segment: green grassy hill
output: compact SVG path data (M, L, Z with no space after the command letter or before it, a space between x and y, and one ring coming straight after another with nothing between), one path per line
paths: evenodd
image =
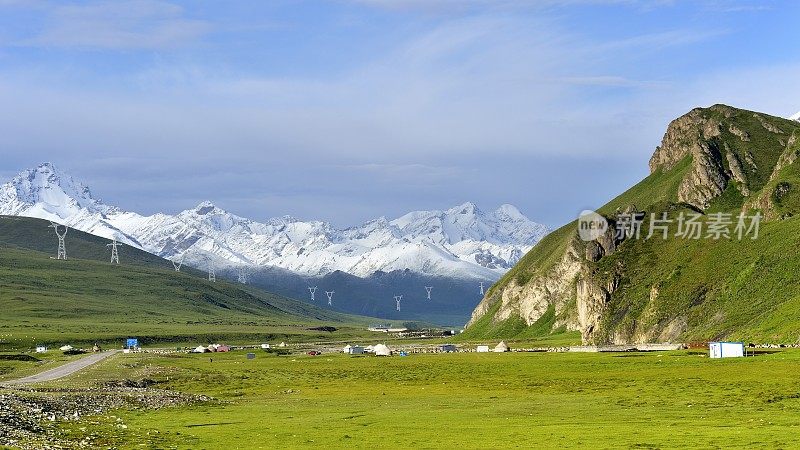
M58 242L48 222L36 219L0 216L0 307L2 314L0 333L0 349L25 349L37 344L58 345L85 345L95 341L118 346L126 336L137 337L146 344L162 343L167 345L208 343L214 341L258 342L262 341L336 339L360 333L371 319L334 312L242 285L219 280L215 283L208 282L203 273L187 267L176 273L169 261L130 247L119 248L121 265L111 265L107 240L71 229L65 238L69 260L52 260ZM310 330L323 325L335 327L340 330L333 333Z
M642 236L648 236L651 213L667 213L672 222L669 239L618 239L612 244L580 241L576 221L566 225L543 239L519 264L489 290L464 335L465 339L492 337L524 339L571 331L581 331L585 343L664 341L682 342L730 339L764 342L794 343L800 340L800 227L800 165L794 161L800 153L800 123L718 104L709 108L694 110L673 122L651 161L651 175L598 210L614 224L620 210L643 213ZM679 216L699 212L706 223L717 213L730 214L734 223L739 212L764 214L758 239L690 239L674 237Z

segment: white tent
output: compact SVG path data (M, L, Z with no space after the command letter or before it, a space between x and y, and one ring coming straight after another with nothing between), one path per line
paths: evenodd
M73 349L74 348L70 345L65 345L59 348L61 349L59 350L64 351L68 351Z
M287 346L285 342L282 342L277 346L280 347L282 348Z
M485 352L489 352L489 346L487 345L478 345L476 351L479 352L483 353Z
M507 352L509 351L509 347L507 345L504 341L502 341L494 348L494 352Z
M199 346L193 350L192 349L192 353L203 353L207 352L207 349L203 346Z
M377 344L379 345L375 345L373 349L376 356L391 356L391 351L388 346L387 346L383 344Z
M265 344L261 344L261 348L264 350L269 350L270 348L270 344L266 343Z
M350 353L352 346L348 344L342 349L343 353Z
M374 353L374 346L370 345L364 349L365 354L366 353Z

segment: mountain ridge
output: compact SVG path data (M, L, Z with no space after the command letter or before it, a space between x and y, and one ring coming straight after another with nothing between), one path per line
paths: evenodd
M799 253L795 250L800 229L800 167L796 162L800 153L800 125L796 121L723 105L694 109L672 121L650 161L650 175L596 211L608 222L608 229L591 240L580 239L577 221L564 225L540 241L521 261L490 289L473 312L464 337L502 337L527 336L532 332L579 331L585 344L693 341L729 339L795 342L800 334L800 321L794 320L800 307L800 286L791 274L796 273ZM698 214L703 220L759 214L765 219L759 239L682 239L674 235L669 239L640 239L614 232L623 214L637 214L650 219L643 222L641 232L645 237L653 226L652 217L663 217L676 223L681 215Z
M271 218L262 223L232 214L207 201L174 215L160 213L144 216L107 205L94 197L89 187L47 162L35 168L24 171L0 187L0 214L34 217L55 221L83 231L123 242L169 259L185 259L187 264L200 266L208 255L218 267L248 266L254 268L276 266L307 276L322 276L339 270L362 277L381 271L386 272L409 269L423 274L489 280L496 280L549 231L545 226L532 222L511 205L504 205L486 214L470 201L447 210L414 211L393 220L382 217L354 227L337 229L325 221L304 221L288 216Z

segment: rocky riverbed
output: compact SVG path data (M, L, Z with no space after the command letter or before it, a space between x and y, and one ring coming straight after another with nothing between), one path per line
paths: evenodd
M0 445L24 449L61 448L65 449L80 448L95 448L99 446L92 434L81 434L78 438L64 431L65 422L79 423L90 420L98 420L108 423L113 423L115 428L123 431L128 428L118 417L110 415L116 409L159 409L212 401L210 397L185 394L151 387L151 380L124 380L97 387L84 389L44 388L0 388ZM114 447L103 441L102 447Z

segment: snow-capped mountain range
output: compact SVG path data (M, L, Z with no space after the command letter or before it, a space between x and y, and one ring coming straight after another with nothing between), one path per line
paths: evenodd
M443 211L422 211L412 212L394 220L379 218L355 227L340 230L323 221L302 221L288 216L270 219L262 223L228 213L208 201L176 215L160 214L145 216L107 205L93 197L89 188L46 162L35 169L25 170L0 188L0 214L33 217L54 221L85 232L120 241L172 260L185 259L185 263L200 267L207 256L219 267L278 267L308 276L322 276L338 270L362 277L380 271L409 270L428 275L495 280L510 268L549 231L545 226L531 221L509 204L487 213L468 203Z

